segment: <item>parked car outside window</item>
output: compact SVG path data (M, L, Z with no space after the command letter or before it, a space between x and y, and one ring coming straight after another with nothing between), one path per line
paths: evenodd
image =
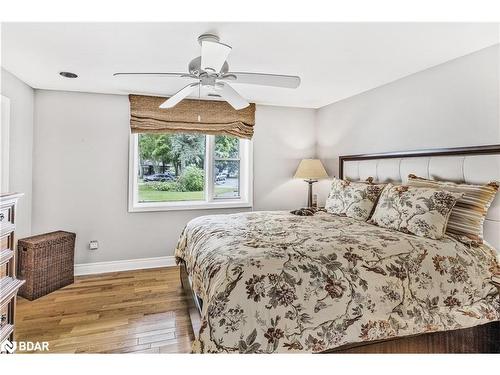
M164 173L159 173L146 176L144 176L143 180L146 182L158 181L162 182L167 181L171 181L175 180L175 176L170 172L166 172Z
M226 181L226 175L222 174L224 173L219 173L215 178L215 182L217 185L222 184Z

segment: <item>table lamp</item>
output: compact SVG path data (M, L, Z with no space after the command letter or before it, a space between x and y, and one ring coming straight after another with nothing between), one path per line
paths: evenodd
M295 173L294 178L300 178L305 180L308 184L308 200L307 207L312 207L312 184L316 182L320 179L328 178L329 177L322 163L319 159L302 159Z

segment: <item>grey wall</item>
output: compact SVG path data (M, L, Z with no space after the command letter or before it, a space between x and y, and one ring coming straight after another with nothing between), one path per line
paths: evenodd
M39 233L59 229L77 232L76 263L84 263L163 256L172 254L179 235L185 224L194 217L208 214L238 212L236 209L129 213L127 209L129 135L129 104L126 96L35 90L35 121L33 165L33 233ZM257 106L254 142L254 209L288 209L302 205L306 195L305 183L291 179L300 158L313 156L315 144L314 124L315 110ZM98 251L91 251L86 247L91 239L97 239L101 245Z
M254 139L254 210L275 210L290 209L304 206L307 202L307 184L303 181L292 178L301 159L315 157L315 131L314 127L315 115L315 110L285 107L263 106L258 105L256 113L256 125Z
M447 147L469 146L500 143L499 94L499 46L496 45L412 75L375 89L332 104L318 110L316 122L317 156L322 159L331 175L338 175L338 155ZM326 198L329 186L328 181L321 181L316 188L322 202Z
M1 94L10 99L10 107L9 173L9 183L11 192L22 192L26 195L19 200L16 218L17 229L16 230L16 237L21 238L31 235L32 203L32 162L33 128L34 90L16 77L2 68L1 73Z

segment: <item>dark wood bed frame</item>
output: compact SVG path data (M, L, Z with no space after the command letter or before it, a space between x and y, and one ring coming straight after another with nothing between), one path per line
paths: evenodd
M378 341L372 341L346 345L328 351L325 353L500 353L500 321L490 323L466 329L421 334ZM412 151L339 156L339 177L343 178L344 162L347 161L409 157L446 156L492 154L500 154L500 145L488 145L472 147L448 148ZM201 324L201 311L203 302L193 291L192 284L184 263L180 264L180 276L182 285L186 295L190 296L189 313L194 334L197 337Z

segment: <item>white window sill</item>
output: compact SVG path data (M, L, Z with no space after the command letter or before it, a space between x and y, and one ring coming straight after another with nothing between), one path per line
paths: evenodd
M164 211L200 210L213 209L238 208L252 208L252 204L248 201L236 200L230 201L218 201L208 202L204 201L196 202L158 202L136 203L127 210L130 212L141 212Z

